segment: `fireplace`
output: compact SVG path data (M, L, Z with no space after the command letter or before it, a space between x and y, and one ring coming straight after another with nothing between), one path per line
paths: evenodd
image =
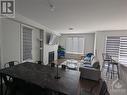
M50 52L49 51L48 58L49 56L48 60L48 64L50 64L53 60L54 62L54 51Z

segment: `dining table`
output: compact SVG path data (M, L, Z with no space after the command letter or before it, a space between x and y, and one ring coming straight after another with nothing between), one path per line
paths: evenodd
M43 65L30 62L24 62L26 63L21 63L12 67L5 68L0 70L1 84L1 90L0 95L3 95L3 86L4 82L3 77L4 76L6 75L11 77L13 78L20 79L33 84L37 85L43 89L43 88L47 88L53 91L56 91L62 93L66 95L79 95L80 91L79 92L80 88L79 81L80 76L80 72L79 71L66 69L64 70L60 68L52 67L47 65ZM56 78L54 77L58 74L60 78Z

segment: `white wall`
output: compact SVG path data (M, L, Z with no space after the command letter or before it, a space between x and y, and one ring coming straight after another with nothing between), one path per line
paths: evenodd
M7 19L2 19L2 35L3 33L2 38L3 53L3 58L2 67L4 66L4 62L5 64L6 62L15 60L20 61L20 24L11 20Z
M46 66L48 63L48 53L52 51L54 51L55 55L54 53L55 57L54 55L54 60L58 59L57 58L57 53L58 45L50 45L46 44L46 32L44 32L44 51L43 62Z
M37 39L40 39L40 30L35 28L33 28L32 33L32 57L34 62L41 60L40 59L40 41Z
M66 38L70 36L80 36L85 38L85 45L84 49L85 53L84 51L85 54L89 52L94 52L94 41L95 33L86 33L84 34L63 34L60 38L59 44L65 48L66 44Z
M101 64L102 64L103 60L102 59L102 53L105 52L105 47L106 37L109 36L127 36L127 30L114 30L112 31L102 31L96 32L96 41L95 50L97 50L97 55L99 59Z
M61 34L57 32L52 30L47 27L43 25L38 23L39 22L33 21L33 20L23 16L24 15L20 15L20 14L16 12L15 18L12 19L15 20L21 23L32 26L33 27L37 27L35 28L41 29L45 31L47 31L47 30L52 32L56 34L56 35L60 35Z
M3 53L2 57L3 55L2 67L4 67L4 63L8 63L6 62L16 60L20 62L21 60L21 41L20 39L21 35L20 37L21 29L21 24L18 22L14 21L10 19L2 19L2 43L3 51L2 55ZM40 55L40 50L39 46L40 44L38 40L40 37L40 30L36 28L32 27L31 26L32 30L32 55L33 61L38 61L40 58L39 59Z

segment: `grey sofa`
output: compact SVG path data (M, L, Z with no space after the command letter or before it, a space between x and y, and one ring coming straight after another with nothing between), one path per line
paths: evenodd
M99 81L99 80L101 77L100 65L98 60L94 55L94 57L91 61L91 63L82 63L79 68L79 70L81 73L80 77L83 78L92 80Z

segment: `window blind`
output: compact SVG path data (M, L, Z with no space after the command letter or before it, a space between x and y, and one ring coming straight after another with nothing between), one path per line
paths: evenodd
M23 27L23 60L27 60L32 59L32 29L31 29L27 27Z
M127 64L127 37L120 37L120 47L119 58L119 62L125 64Z
M117 59L119 58L119 51L120 41L120 37L118 36L109 36L107 37L106 46L106 53L107 53L113 57Z

